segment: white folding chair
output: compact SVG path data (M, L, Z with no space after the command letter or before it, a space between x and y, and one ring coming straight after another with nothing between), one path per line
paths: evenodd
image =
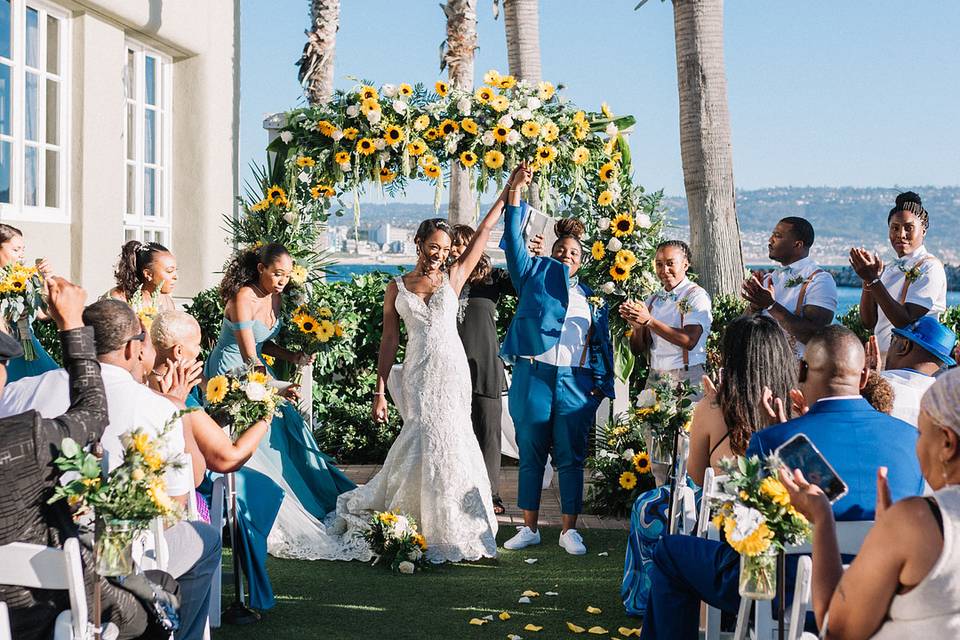
M77 538L68 538L62 549L26 543L12 543L0 547L0 583L38 589L67 590L69 595L70 609L61 613L56 620L54 640L85 640L89 637L87 604L84 586L82 563L79 544ZM3 619L0 623L0 634L7 638L11 637L7 612L4 607Z
M717 476L711 467L705 470L700 514L697 531L699 537L717 541L720 541L720 533L717 527L713 526L710 517L710 505L711 499L722 491L722 486L728 477L723 475ZM721 632L721 611L715 608L705 604L706 610L704 636L704 640L719 640Z
M669 529L670 534L678 534L690 535L695 533L697 513L695 491L687 485L687 466L689 451L689 437L683 431L676 436L680 439L677 446L677 459L673 469L676 479L674 484L675 490L671 498L673 519Z
M212 496L210 508L211 525L222 535L224 525L225 503L225 481L223 476L218 476L213 483ZM220 626L221 620L222 567L222 553L221 558L213 575L209 611L209 621L210 627L216 628Z

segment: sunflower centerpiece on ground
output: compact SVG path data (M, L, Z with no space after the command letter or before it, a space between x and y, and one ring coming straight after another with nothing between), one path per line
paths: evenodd
M423 565L427 542L423 535L418 532L416 522L411 516L397 512L375 512L371 518L368 528L363 535L375 557L374 564L384 561L388 563L392 570L411 575L417 567Z
M644 435L641 429L642 423L636 411L621 413L615 420L597 430L596 454L587 459L585 466L593 472L587 500L589 511L594 514L620 517L629 514L635 500L643 492L654 488L655 483L652 473L651 459L646 450Z
M266 373L259 367L251 365L245 368L238 368L212 378L207 382L205 399L213 417L222 425L230 427L232 439L236 440L244 431L260 420L270 420L279 413L279 407L285 401L279 394L277 388Z
M12 331L19 340L24 351L24 358L29 361L35 360L37 356L31 339L29 325L32 320L43 307L43 280L36 267L30 266L15 262L5 267L0 267L0 313Z

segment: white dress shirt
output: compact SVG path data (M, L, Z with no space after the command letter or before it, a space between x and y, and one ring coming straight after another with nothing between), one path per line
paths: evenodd
M566 314L559 339L556 345L543 353L533 358L538 361L557 366L566 366L570 367L589 366L589 353L584 357L585 352L588 348L587 341L592 319L591 307L577 284L569 288L569 296Z
M689 308L683 313L683 326L700 325L703 330L699 340L695 346L688 354L688 365L692 366L706 364L706 345L712 322L712 307L710 298L706 290L685 278L669 292L662 290L649 297L646 302L653 318L671 327L682 328L680 306ZM683 349L651 331L651 368L656 371L669 371L684 368Z
M109 473L122 462L124 449L119 437L137 426L154 438L177 409L173 403L138 382L123 368L101 363L101 373L106 393L109 424L105 429L100 442L104 451L104 463ZM65 369L56 369L35 377L24 378L6 386L0 398L0 418L35 410L45 418L55 418L65 413L69 407L69 379ZM191 467L188 457L184 455L184 438L182 421L178 419L166 436L166 442L161 454L166 458L179 455L184 465L179 469L169 469L165 475L167 495L181 497L194 489Z
M934 384L935 378L910 369L884 370L880 375L889 382L894 391L893 408L890 415L917 427L920 408L920 400L928 388Z
M812 258L808 256L789 265L778 267L764 279L764 283L772 282L774 290L774 299L789 312L796 315L800 294L804 283L820 268ZM836 283L829 273L822 271L814 276L805 289L801 308L810 305L826 309L835 315L838 303ZM795 352L798 357L802 357L806 346L797 340L791 339L791 343L795 343Z
M943 264L926 250L923 245L913 252L886 264L880 278L881 282L895 301L899 302L907 272L919 264L920 277L908 286L905 300L903 304L910 303L929 309L927 315L938 317L946 308L947 281ZM891 340L893 327L878 304L877 324L874 331L877 338L878 346L881 353L888 351Z

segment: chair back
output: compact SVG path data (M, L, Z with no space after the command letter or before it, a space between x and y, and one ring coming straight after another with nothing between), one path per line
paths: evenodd
M676 438L678 439L676 443L677 457L672 466L674 492L671 496L672 507L671 511L673 517L669 525L669 534L683 533L692 533L693 523L684 517L684 505L688 506L688 512L693 495L686 482L687 461L689 450L689 437L682 431L678 431Z

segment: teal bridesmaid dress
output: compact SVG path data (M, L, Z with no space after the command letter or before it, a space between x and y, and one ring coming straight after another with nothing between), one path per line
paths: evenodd
M7 361L7 382L11 383L23 378L37 376L60 367L45 350L33 332L32 323L27 325L29 336L35 355L34 360L28 360L23 356ZM16 324L12 328L12 336L20 340L19 332Z

